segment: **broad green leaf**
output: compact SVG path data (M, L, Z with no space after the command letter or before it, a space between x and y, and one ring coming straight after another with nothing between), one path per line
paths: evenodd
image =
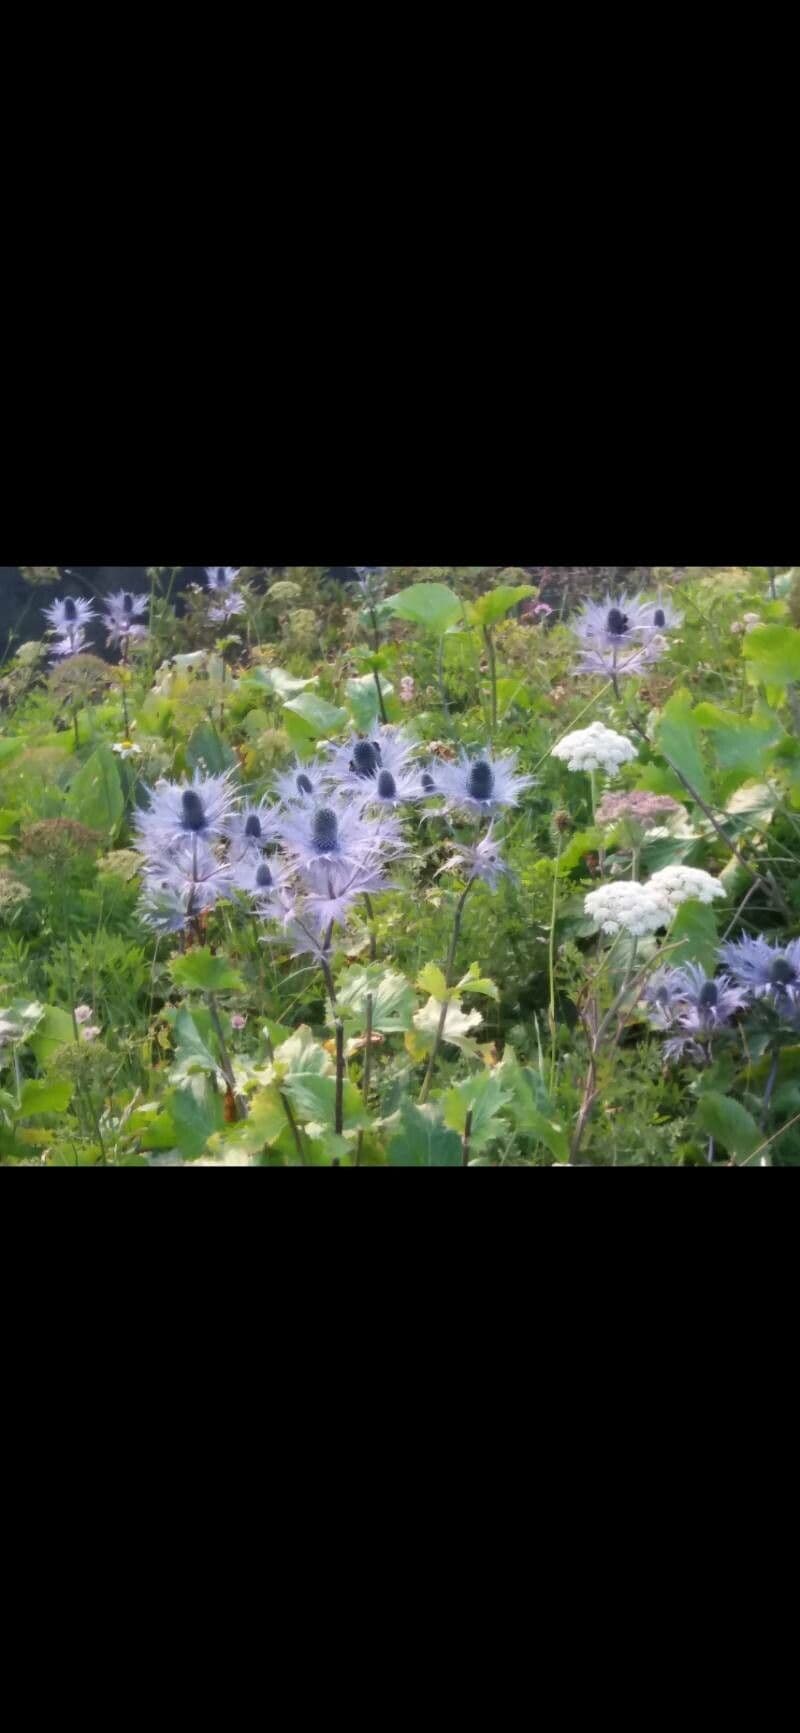
M63 1113L67 1110L73 1095L73 1084L68 1080L42 1080L28 1079L23 1083L21 1093L20 1114L25 1117L38 1114Z
M419 974L416 984L419 990L433 996L442 1003L448 996L447 982L443 971L433 963L428 963Z
M109 747L102 745L95 750L73 779L69 792L67 806L70 815L88 828L111 837L115 834L124 816L125 806L117 759Z
M343 972L336 982L337 1004L350 1033L363 1032L367 1025L367 998L370 993L373 999L372 1027L375 1032L387 1034L404 1032L411 1028L416 1002L414 991L405 977L378 964L372 964L366 967L355 966Z
M656 746L676 770L680 772L704 799L710 799L709 781L702 755L699 725L694 721L692 698L688 691L682 689L671 699L662 712L656 730Z
M468 1117L472 1115L470 1139L472 1148L477 1151L485 1147L504 1131L504 1126L498 1115L511 1099L511 1094L504 1091L501 1079L496 1071L478 1073L450 1089L444 1097L443 1107L445 1124L463 1137L466 1131Z
M202 769L213 775L221 775L236 766L238 761L233 751L211 723L205 722L196 728L189 741L186 754L188 763L192 770Z
M330 704L316 693L309 691L289 700L284 706L285 710L299 719L310 737L317 739L339 732L348 722L348 714L346 710Z
M462 1145L458 1135L444 1126L436 1110L431 1107L418 1108L407 1100L400 1109L401 1127L388 1144L388 1158L393 1167L462 1167Z
M239 972L223 957L214 956L208 948L194 950L171 960L170 969L174 982L180 987L201 992L243 991L245 984Z
M534 586L527 585L515 586L501 585L481 597L472 606L469 611L470 618L481 627L490 627L506 617L514 607L538 594Z
M351 678L346 684L346 694L353 722L360 733L369 733L377 720L380 708L377 688L374 675L370 673L363 676ZM393 693L393 686L381 675L381 688L385 702Z
M699 726L712 734L716 761L722 770L740 770L755 777L763 773L767 759L772 749L782 740L783 730L776 718L764 717L760 720L747 720L712 703L702 703L694 709L693 716Z
M400 619L417 625L437 636L441 637L462 619L462 605L460 599L445 585L438 583L423 583L412 586L389 599L389 605L393 614Z
M712 1092L701 1095L697 1111L697 1122L701 1131L713 1138L737 1159L744 1159L753 1154L765 1141L764 1136L749 1113L734 1099Z
M315 1039L309 1027L302 1024L295 1032L293 1036L282 1044L275 1053L275 1061L276 1073L279 1078L294 1074L314 1073L321 1075L329 1074L333 1068L333 1061L323 1048Z
M336 1078L330 1075L324 1076L314 1072L292 1072L286 1079L284 1085L285 1091L302 1122L317 1122L331 1127L335 1122ZM361 1096L355 1086L349 1080L345 1080L343 1095L345 1124L349 1127L369 1124L368 1117L365 1113Z
M26 748L27 742L24 734L17 737L0 739L0 766L9 763Z
M578 832L570 838L560 857L559 864L559 873L561 877L572 872L576 867L580 866L588 854L595 853L602 848L604 841L604 833L598 826Z
M196 1159L203 1154L211 1137L223 1129L224 1123L223 1103L210 1077L198 1076L191 1079L184 1088L171 1091L164 1102L175 1128L176 1145L187 1160Z
M773 688L784 688L800 680L800 631L790 626L774 625L758 626L747 634L743 643L743 654L749 665L753 680Z
M46 1069L53 1058L64 1046L73 1043L75 1038L73 1022L70 1014L58 1007L46 1007L30 1046L41 1069Z
M175 1023L176 1056L169 1073L169 1081L179 1085L201 1073L216 1077L219 1072L219 1061L210 1050L203 1037L192 1014L184 1009L178 1013Z
M676 944L681 948L672 950L667 960L670 967L677 967L686 962L698 963L712 976L716 971L719 940L717 917L714 909L697 901L689 901L680 907L670 930L668 940L670 947Z

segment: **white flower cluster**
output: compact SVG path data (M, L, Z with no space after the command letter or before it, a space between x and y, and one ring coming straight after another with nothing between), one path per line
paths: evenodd
M596 722L586 729L569 734L553 748L553 756L567 763L570 770L576 772L589 772L603 769L608 775L616 775L623 764L637 759L637 749L631 740Z
M697 869L675 866L661 870L645 885L624 881L601 887L585 896L585 911L606 933L614 936L623 931L637 938L645 937L669 926L681 905L693 899L708 904L726 895L724 887L708 873Z
M614 936L623 931L638 939L650 935L669 924L671 917L666 902L652 893L649 886L643 886L627 880L602 887L588 894L585 900L586 914L593 918L605 933Z
M673 916L683 903L693 899L709 906L715 900L725 899L726 894L724 886L710 874L702 870L676 865L657 872L649 882L648 888L668 904Z

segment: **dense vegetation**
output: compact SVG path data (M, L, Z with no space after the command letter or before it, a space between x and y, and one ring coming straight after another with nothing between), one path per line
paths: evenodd
M107 596L85 575L22 567L26 632L12 637L0 675L0 1155L3 1165L748 1166L800 1164L800 585L792 568L641 568L209 569L206 575L155 567Z

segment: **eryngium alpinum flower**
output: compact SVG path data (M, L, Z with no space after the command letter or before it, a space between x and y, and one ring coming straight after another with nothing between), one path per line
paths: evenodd
M443 795L448 809L474 817L494 817L503 809L517 806L522 795L533 783L533 777L518 774L516 752L495 757L490 751L472 754L463 751L456 763L440 762L428 773L434 780L435 788L424 792Z

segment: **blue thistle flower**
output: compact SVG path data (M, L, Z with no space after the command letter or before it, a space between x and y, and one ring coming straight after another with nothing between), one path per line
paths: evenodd
M437 763L434 790L425 789L426 794L436 793L443 795L448 809L464 812L470 816L496 816L502 809L517 806L521 796L533 783L534 778L517 773L517 753L504 754L498 757L488 751L476 754L462 753L457 763L443 762Z
M800 1005L800 939L791 941L783 946L768 942L762 935L754 939L747 937L721 945L719 955L734 978L757 1001L769 1000L782 1014L792 1014Z
M209 842L222 840L226 833L226 826L232 814L235 794L230 773L209 777L196 770L191 783L181 784L160 781L150 792L150 807L136 814L135 827L140 849L157 864L187 840Z
M111 593L106 599L103 617L107 632L107 643L109 647L117 644L125 648L133 641L141 641L147 637L147 628L141 622L150 602L146 595L137 595L130 591L122 590Z

